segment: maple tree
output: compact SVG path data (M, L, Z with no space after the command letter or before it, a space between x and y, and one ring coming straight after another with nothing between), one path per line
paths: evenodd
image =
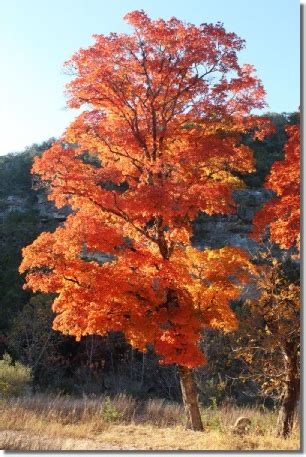
M279 245L283 249L287 249L294 247L300 250L300 128L298 124L287 126L286 131L288 135L288 140L285 149L285 155L284 160L275 162L266 181L265 186L275 192L276 196L273 198L258 211L253 222L254 224L253 236L259 238L264 232L268 225L270 229L270 239Z
M104 335L110 331L122 331L132 346L142 351L152 344L162 363L178 365L184 401L190 428L201 430L202 425L191 368L204 364L205 358L198 346L202 329L208 327L232 330L238 325L229 302L237 298L243 285L255 271L246 253L235 247L200 251L191 246L192 222L200 210L209 214L232 212L235 208L231 190L244 185L236 175L252 171L254 166L251 148L240 143L241 134L251 130L260 138L270 129L265 119L251 115L251 109L264 107L264 90L251 65L240 66L236 56L245 44L236 34L226 32L222 24L203 24L198 27L176 20L152 20L142 11L134 11L124 17L135 30L130 34L96 35L93 46L76 53L66 65L75 77L68 85L69 107L85 109L68 128L61 139L34 162L33 170L49 188L49 197L58 207L69 205L73 210L64 224L52 233L43 233L29 246L23 250L23 261L19 271L26 272L27 286L36 291L57 293L53 308L57 314L53 328L80 339L84 335L93 334Z

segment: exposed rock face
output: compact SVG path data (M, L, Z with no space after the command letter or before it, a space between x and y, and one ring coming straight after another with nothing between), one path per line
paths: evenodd
M193 245L199 249L210 248L220 248L229 245L240 247L246 250L252 254L254 254L258 248L258 244L248 236L252 228L252 220L257 210L267 201L271 198L272 192L266 189L239 189L234 192L234 198L237 204L237 210L235 214L227 215L219 215L211 216L201 213L195 221L193 226L194 232L193 241Z
M228 245L240 247L247 250L250 254L254 254L258 248L257 243L248 236L252 228L252 220L257 210L272 196L272 192L266 189L241 189L234 191L234 198L237 204L237 210L235 214L209 216L203 213L198 216L193 225L193 245L199 249L210 248L218 248ZM0 212L0 217L13 211L24 212L30 209L37 211L39 224L41 224L43 229L48 222L63 222L69 213L69 207L57 209L52 202L47 200L46 193L40 190L35 193L35 199L30 199L28 195L9 195L5 199L1 199Z
M51 220L61 222L65 221L66 218L70 211L68 207L60 208L61 209L56 208L53 202L47 200L46 193L38 190L37 195L37 200L35 204L34 202L33 208L39 212L39 218L41 223L45 223Z
M66 218L70 211L68 207L60 208L61 209L56 208L53 202L47 200L46 194L44 192L38 191L33 199L26 193L23 195L17 195L11 194L4 198L0 198L0 218L4 218L13 212L24 213L28 211L33 211L37 212L37 218L38 224L42 226L42 230L44 225L49 222L54 223L59 222L63 222Z
M3 198L0 199L0 217L6 216L5 215L5 214L16 211L23 212L27 211L28 203L28 198L15 195L8 195L7 197Z

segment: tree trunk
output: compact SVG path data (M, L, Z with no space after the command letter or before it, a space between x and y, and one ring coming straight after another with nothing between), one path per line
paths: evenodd
M298 353L296 345L287 343L284 348L284 364L286 375L283 393L282 396L280 409L277 422L277 435L286 438L290 435L293 427L294 413L295 413L300 393L300 381L298 365Z
M178 366L178 369L183 400L184 405L187 416L187 421L186 428L196 431L203 431L203 425L200 413L198 402L198 397L192 369L187 368L182 366Z

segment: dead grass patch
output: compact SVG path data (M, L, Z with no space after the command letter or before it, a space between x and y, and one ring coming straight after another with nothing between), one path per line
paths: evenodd
M0 401L0 412L3 426L0 435L0 449L29 450L98 450L114 449L127 450L131 449L146 450L300 450L298 419L296 418L293 435L287 440L275 437L276 413L253 408L238 408L227 404L215 409L202 409L205 432L192 432L184 429L184 411L180 404L171 404L161 400L138 401L126 395L120 395L112 399L106 397L77 399L66 397L54 397L37 395L33 397L14 399L4 399ZM231 428L239 416L245 416L251 418L251 430L242 437L232 433Z

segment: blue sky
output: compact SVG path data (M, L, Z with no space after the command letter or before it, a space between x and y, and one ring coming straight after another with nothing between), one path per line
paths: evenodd
M1 99L0 120L1 129L0 144L0 154L22 150L28 145L41 142L52 136L59 136L68 124L76 116L76 112L65 108L64 86L68 79L63 70L63 62L81 47L88 47L92 42L92 35L96 33L125 32L130 31L122 18L129 10L144 9L152 18L176 16L180 19L197 24L205 22L223 22L227 30L234 32L246 40L246 49L240 53L240 62L253 64L266 89L269 111L279 112L296 110L300 104L299 97L299 0L191 0L5 0L1 3L0 16L0 37L1 41L0 54L1 63L0 80L0 95Z

